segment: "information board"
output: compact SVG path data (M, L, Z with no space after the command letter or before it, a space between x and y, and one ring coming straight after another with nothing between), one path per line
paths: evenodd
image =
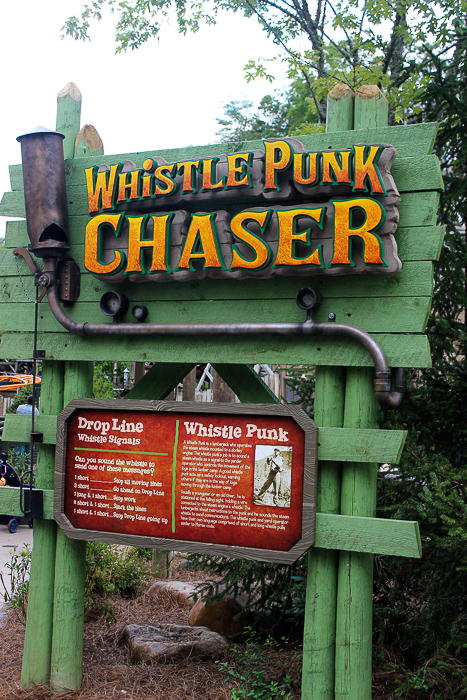
M314 542L316 453L317 428L301 409L290 406L203 404L183 402L146 402L126 400L74 400L59 416L57 442L55 518L70 537L132 543L137 539L146 545L201 552L210 551L232 556L242 556L262 560L293 561Z

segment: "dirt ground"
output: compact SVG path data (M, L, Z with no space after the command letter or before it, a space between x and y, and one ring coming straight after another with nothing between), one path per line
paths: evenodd
M109 628L103 619L86 622L84 632L83 683L81 689L53 695L48 688L20 689L19 684L25 625L18 612L12 611L1 621L0 650L0 700L47 700L58 697L64 700L102 700L108 698L131 700L229 700L232 696L232 690L239 687L238 681L230 677L222 669L219 662L188 660L174 664L137 665L132 663L125 647L121 646L120 639L123 628L129 623L154 624L163 622L181 624L187 624L188 613L177 606L162 605L153 601L151 597L144 593L135 600L112 599L112 604L116 612L116 618ZM293 700L300 699L301 649L290 645L282 648L270 648L262 662L269 676L280 682L285 675L290 674L293 684ZM387 671L374 673L373 700L390 700L394 698L393 691L397 674ZM175 567L172 578L178 580L201 580L200 572L191 572ZM232 652L226 659L233 668L236 663Z

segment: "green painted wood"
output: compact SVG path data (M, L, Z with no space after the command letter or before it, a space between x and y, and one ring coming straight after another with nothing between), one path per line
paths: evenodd
M423 554L418 522L414 521L401 521L397 520L318 513L317 515L315 547L350 551L362 553L381 554L392 556L402 556L412 558L420 558Z
M337 607L339 611L336 622L335 700L371 700L372 690L372 609L373 563L371 554L341 551L339 555ZM378 411L373 388L373 373L366 369L348 367L346 374L346 385L344 415L344 428L376 428ZM356 462L343 465L341 491L341 514L355 516L374 516L376 504L376 489L377 465L370 463L361 466L360 471ZM367 126L375 127L387 125L388 103L377 86L363 86L357 93L355 104L355 127ZM421 201L420 210L426 215ZM401 218L403 202L401 202Z
M318 537L318 541L308 554L307 579L303 649L302 696L305 700L311 700L317 697L327 700L333 700L334 689L335 630L337 595L337 552L324 549L320 544L327 539ZM342 430L343 415L345 376L344 368L321 367L316 369L314 417L317 424L331 427L319 427L317 510L323 513L338 513L340 501L340 482L341 466L339 462L332 462L323 459L322 444L326 442L326 431Z
M371 688L372 656L371 652L373 563L371 555L344 551L339 554L338 588L338 608L341 612L337 619L336 630L336 700L371 700ZM372 463L357 466L357 462L343 465L341 499L341 514L346 515L372 517L375 511L377 466ZM377 423L377 407L372 388L372 373L366 369L347 368L344 426L362 428L374 427Z
M250 365L239 365L215 363L214 368L222 378L229 386L243 403L280 403L280 399L270 389L254 370Z
M80 120L82 96L79 90L75 84L70 82L58 93L57 104L56 129L59 133L63 133L65 137L63 142L64 154L65 159L72 158L74 154L75 140L80 128Z
M399 208L399 226L434 226L436 222L436 217L439 201L439 192L434 191L406 192L401 193L401 202ZM24 218L25 214L23 193L19 191L4 193L0 206L0 216ZM68 192L74 198L69 200L69 217L82 216L86 208L86 203L84 190L80 196L74 197L74 193ZM243 205L226 205L222 209L232 214L237 213ZM217 207L207 207L204 202L200 209L205 212Z
M184 378L192 369L195 364L189 363L165 363L153 365L134 387L125 395L125 399L153 400L160 399L164 399Z
M312 700L318 697L324 700L334 700L335 630L337 611L337 575L338 557L336 551L328 551L315 545L308 554L303 651L302 684L302 697L306 700ZM319 427L318 459L317 510L326 513L339 513L341 465L325 459L319 451L325 442L326 428L341 430L343 423L343 414L345 383L345 370L341 367L316 367L314 418ZM354 93L339 84L328 94L326 128L326 134L353 128Z
M132 302L147 303L157 297L158 303L176 301L207 301L223 299L251 300L256 302L257 298L294 300L300 284L300 279L283 277L270 282L261 280L227 281L220 284L213 281L173 284L155 284L136 285L130 283L119 285L118 290L127 295ZM318 289L324 299L347 298L373 298L376 303L384 304L383 296L407 297L431 296L433 287L433 263L429 261L405 262L401 272L395 275L361 275L330 278L322 276L305 278L304 283ZM25 302L26 298L23 284L30 297L34 290L34 275L25 273L19 280L15 262L10 277L0 277L0 304L9 304ZM89 274L82 274L81 279L81 287L79 303L88 302L96 303L105 292L113 288L111 284L96 279Z
M195 363L209 362L235 364L249 363L330 365L335 366L373 366L371 358L366 350L359 344L351 340L343 339L338 344L331 338L274 337L273 342L271 338L231 336L226 344L222 338L192 337L189 344L181 345L176 338L158 338L156 342L152 339L121 337L117 345L111 337L83 337L70 335L66 337L61 333L40 333L38 337L39 347L46 349L48 359L62 360L69 359L96 361L101 360L172 362L175 356L180 362ZM430 349L426 335L382 334L373 335L384 351L390 366L411 367L431 367ZM32 334L2 332L2 355L22 359L31 358Z
M34 522L34 535L29 586L29 597L22 665L21 686L25 688L48 683L50 678L50 664L51 658L55 560L57 527L53 519ZM36 417L35 421L44 420L56 426L56 416L63 408L64 365L60 362L52 362L45 360L42 364L41 407L42 415ZM53 444L38 445L38 453L36 477L36 488L49 489L44 495L44 511L47 517L52 518L55 452ZM19 513L19 497L16 489L7 489L16 493L4 493L11 502L11 507L2 512ZM12 418L21 418L22 416L11 415ZM30 419L29 426L26 431L30 430Z
M82 681L82 664L84 609L85 556L86 546L84 542L68 539L62 531L58 529L56 552L52 650L51 661L51 684L54 689L78 689ZM65 362L65 373L64 404L66 405L74 398L92 396L92 362Z
M438 260L444 236L445 228L436 226L404 227L398 226L395 236L398 246L398 254L403 263L411 261L426 260ZM22 221L9 221L6 226L5 243L6 249L0 249L0 270L2 275L17 274L16 264L12 267L12 256L8 248L14 248L18 246L27 246L29 242L26 229L26 223ZM82 272L86 273L84 266L84 245L78 245L77 241L84 241L84 230L89 217L73 217L70 222L70 236L75 243L73 247L73 256L82 268ZM27 266L20 261L20 271L29 272ZM237 290L248 282L244 280L241 285L235 282ZM266 280L261 280L262 288L267 286ZM157 294L161 288L166 285L158 283ZM276 284L286 278L279 278L273 282ZM183 288L184 284L179 284L178 288ZM223 285L233 283L224 281ZM198 284L211 284L211 282L200 283ZM370 277L375 280L376 275ZM338 281L335 277L333 281Z
M268 300L260 299L254 302L235 300L184 301L169 303L148 302L148 323L217 323L304 322L307 314L295 304L295 298L287 299L277 299L273 305ZM370 333L419 333L425 330L431 308L431 297L385 297L380 306L374 298L343 298L324 299L313 317L316 322L327 322L329 313L334 313L338 322L354 325ZM2 304L1 309L1 332L21 331L32 332L34 328L34 318L31 304L19 302L15 304ZM84 302L66 310L72 320L101 323L109 322L100 309L97 302ZM71 334L54 318L45 298L39 306L39 328L41 333L59 332ZM132 321L131 310L124 320ZM133 297L130 302L135 303L139 301Z
M19 493L20 489L15 487L7 487L5 486L0 488L0 508L5 509L1 511L19 517L24 517L21 511L19 503ZM54 493L53 489L43 489L44 520L40 521L34 521L34 548L36 545L36 532L40 531L35 529L37 525L41 526L48 521L53 521L53 503ZM33 658L37 659L38 655L38 648L33 648L32 653ZM30 623L26 623L26 641L30 633L28 630ZM48 666L49 672L46 677L48 678L50 674L50 655L49 653ZM41 625L41 629L45 628L46 616L44 616L43 624ZM33 584L33 577L31 571L30 584L30 588ZM33 681L31 676L30 684L37 683L46 681ZM53 594L53 578L51 588ZM42 590L43 594L48 588ZM33 594L32 593L31 587L29 595ZM37 674L31 674L35 678ZM32 600L29 599L29 606ZM30 673L34 670L30 668ZM52 573L54 568L52 564ZM40 567L45 569L47 567Z
M95 128L91 125L85 125L77 134L74 146L74 157L89 157L100 156L104 154L103 144L101 139Z
M417 522L385 519L352 517L318 512L315 548L338 550L346 549L384 555L412 557L420 557L422 549L418 526ZM14 515L22 516L19 506L19 488L4 487L0 489L0 510ZM40 525L53 524L53 490L44 490L44 519ZM37 647L34 651L37 657L38 653ZM35 527L39 524L36 520Z
M394 145L398 152L398 157L417 157L432 153L438 127L436 123L428 123L405 126L382 127L376 130L367 128L333 133L324 133L309 135L302 135L298 138L310 149L342 148L349 147L357 143L388 143ZM98 165L102 163L130 160L139 165L147 158L159 156L170 162L197 157L208 157L226 153L227 149L226 144L209 144L201 146L172 149L163 149L156 151L135 152L124 154L114 154L84 162L78 158L71 160L66 163L67 174L71 182L76 176L76 172L79 178L83 168L88 167L89 163ZM22 189L23 185L21 165L12 165L9 170L12 189ZM244 150L265 149L261 140L242 143L237 150Z
M370 128L376 129L387 126L388 116L388 103L386 98L379 88L375 85L365 85L357 88L355 95L355 100L354 123L357 128L364 125L366 128Z
M235 299L256 301L260 296L264 299L294 299L300 285L298 278L283 277L271 283L262 284L259 280L246 280L240 284L229 281L220 284L213 282L196 282L189 284L133 285L129 283L118 287L119 291L126 295L132 302L147 303L157 296L158 304L163 301L210 301L216 299ZM331 278L321 276L305 279L305 283L318 290L325 299L373 297L376 303L384 304L383 296L408 297L431 296L433 288L433 262L425 261L404 263L402 271L396 275L358 275L353 278L345 277ZM0 304L11 304L25 302L26 298L23 285L30 296L34 289L34 275L24 276L22 280L13 275L1 278L0 293ZM112 285L97 280L89 274L81 275L81 289L79 304L86 302L97 302L104 293L112 289Z
M372 429L341 428L322 426L319 430L318 456L320 460L325 460L334 462L347 461L390 463L395 464L399 463L406 436L406 431L396 430L391 431ZM281 403L252 369L250 372L244 370L242 365L219 365L223 371L221 375L238 396L237 389L245 397L243 402L260 403ZM27 416L19 415L9 415L5 416L4 440L23 443L29 440L30 423ZM57 416L37 416L35 425L37 431L43 431L45 444L55 445L56 441L56 432ZM150 387L146 396L137 396L138 399L153 399L164 398L168 383L158 378ZM176 370L167 364L155 365L161 373L166 370L176 377ZM129 394L124 398L137 398ZM253 373L258 377L259 382L254 378Z

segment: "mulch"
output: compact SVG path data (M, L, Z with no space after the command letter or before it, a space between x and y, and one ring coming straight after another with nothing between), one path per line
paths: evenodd
M0 651L0 700L50 700L55 697L64 700L102 700L108 698L131 700L229 700L232 696L232 690L238 686L238 682L227 675L218 662L211 661L187 660L173 664L138 665L130 660L127 649L120 644L121 633L126 625L132 623L156 625L160 623L187 624L188 612L175 605L157 603L145 591L135 599L127 600L116 597L110 600L117 616L109 626L103 619L86 621L84 631L83 682L80 690L52 694L49 689L40 687L26 690L19 687L25 624L19 612L11 611L1 620ZM270 647L263 659L263 663L273 678L280 681L284 675L290 675L294 686L293 700L300 699L301 651L295 644L283 647ZM398 674L392 669L374 672L373 700L393 700L393 693ZM200 572L185 571L175 565L173 579L186 581L201 580ZM226 660L232 665L236 664L232 653Z

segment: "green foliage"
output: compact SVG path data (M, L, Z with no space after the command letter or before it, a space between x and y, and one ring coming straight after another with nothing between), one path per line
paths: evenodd
M458 26L466 16L467 0L441 1L409 0L393 4L376 0L343 0L335 4L326 0L310 4L305 0L291 3L285 0L214 0L210 3L201 3L197 0L118 0L94 0L83 8L81 15L68 18L62 32L77 39L88 39L91 21L102 19L104 7L110 8L117 18L115 33L117 52L136 49L151 38L157 38L163 23L175 21L180 32L197 31L202 23L215 24L219 12L230 11L255 19L278 48L279 56L287 63L289 80L300 80L306 87L315 115L311 122L325 123L327 93L338 81L355 88L365 84L378 84L385 92L392 106L392 115L395 121L416 117L422 109L421 95L428 84L427 67L434 57L442 59L452 56ZM259 59L247 64L245 68L247 81L258 77L273 80L266 61Z
M232 151L239 149L245 141L284 136L301 132L304 124L309 125L317 122L313 109L308 88L302 80L295 79L287 92L264 96L260 101L257 108L253 112L253 103L249 101L233 101L224 106L225 118L217 120L220 126L217 136L224 142L228 143Z
M11 448L8 452L8 461L15 470L20 478L23 474L25 472L29 470L31 465L30 458L30 444L25 446L26 449L22 451L16 448ZM26 478L26 483L29 483L27 476Z
M124 380L124 370L130 370L129 363L118 362L115 370L113 361L99 361L94 363L93 374L93 394L94 398L100 398L104 399L115 398L119 395L118 390L123 390ZM117 388L114 388L114 382L115 384Z
M90 618L103 616L109 624L114 617L114 613L111 603L111 595L117 594L125 598L132 598L136 596L144 583L149 577L149 569L146 562L141 557L140 548L127 547L121 548L105 543L88 542L86 549L85 610L85 615ZM31 551L28 545L20 549L14 546L11 561L5 565L9 572L11 594L5 593L4 598L9 608L19 610L26 619L29 587L29 576L31 560Z
M260 700L274 700L281 698L288 700L292 698L292 688L290 676L286 675L279 680L271 678L272 670L267 663L267 658L269 650L277 645L271 637L267 637L266 641L261 643L258 634L250 627L246 627L245 632L247 637L245 647L232 647L233 663L225 662L220 664L221 669L238 684L238 688L232 690L231 696L233 700L245 700L249 699Z
M85 611L86 617L97 617L104 616L109 623L114 616L110 598L114 593L126 598L134 598L140 590L143 583L149 576L148 566L142 561L137 549L132 547L122 548L106 543L88 542L86 549Z
M303 582L306 570L306 557L301 557L292 566L218 557L208 557L204 555L193 554L187 558L191 566L204 570L214 578L206 581L200 589L200 595L214 601L227 593L235 596L246 594L246 608L271 614L258 616L256 624L259 629L273 629L280 634L284 624L298 622L299 628L304 607L304 585L297 585L297 581Z
M8 593L3 582L5 590L4 599L9 609L18 610L26 620L27 612L27 604L29 588L29 576L31 560L31 550L28 544L23 547L19 550L17 546L13 548L10 562L5 563L5 567L9 570L10 586L10 593Z
M24 388L17 392L15 397L9 407L7 408L6 413L11 414L15 414L18 407L23 404L27 404L27 399L32 393L32 385L26 385Z

